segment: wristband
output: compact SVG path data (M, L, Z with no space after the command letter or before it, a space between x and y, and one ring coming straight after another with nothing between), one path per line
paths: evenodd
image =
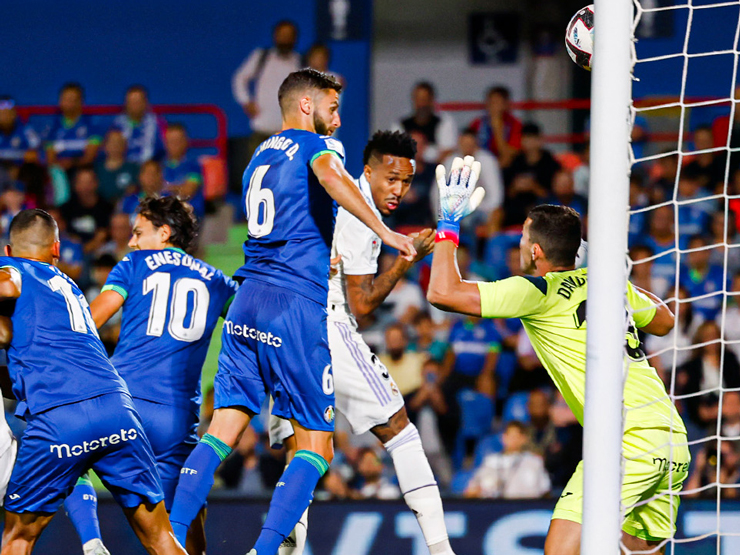
M443 220L438 222L437 232L435 238L435 243L443 241L452 241L457 246L459 246L459 224Z

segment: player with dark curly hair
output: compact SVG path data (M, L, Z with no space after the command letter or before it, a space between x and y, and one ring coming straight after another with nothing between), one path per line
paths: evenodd
M212 334L220 316L225 313L238 288L236 283L220 271L189 254L194 249L198 233L198 225L191 206L176 197L149 197L140 201L129 246L134 250L113 268L100 295L91 303L92 318L99 329L119 310L123 309L119 341L111 360L127 384L152 447L164 492L165 508L170 510L182 465L198 441L196 433L201 399L200 376ZM205 552L204 515L203 511L190 528L186 546L190 554ZM67 506L78 531L84 530L79 520ZM94 493L89 487L86 501L93 501ZM80 510L77 515L91 514Z

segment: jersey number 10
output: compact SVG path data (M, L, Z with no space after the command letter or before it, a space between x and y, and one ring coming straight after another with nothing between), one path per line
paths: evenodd
M163 272L157 272L146 278L143 283L143 295L153 294L147 325L147 336L161 337L164 332L168 309L170 314L168 330L171 337L184 342L193 342L202 338L206 328L207 318L210 299L210 293L205 283L199 280L191 278L181 278L175 281L171 289L171 274ZM188 324L186 325L190 297L192 293L192 310Z

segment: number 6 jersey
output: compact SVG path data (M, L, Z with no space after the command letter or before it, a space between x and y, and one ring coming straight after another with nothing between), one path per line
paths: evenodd
M178 249L169 248L162 250L144 250L131 252L113 268L102 291L115 291L124 298L122 319L119 340L111 360L126 382L133 397L197 411L200 403L200 378L212 333L220 317L226 310L237 289L237 284L220 271Z
M247 218L249 236L244 245L245 263L236 273L236 277L248 277L289 289L325 306L327 301L330 255L337 206L313 173L312 165L317 157L331 152L344 161L344 148L338 140L303 130L288 129L269 138L258 147L244 173L242 199Z
M0 267L21 276L21 292L12 314L13 336L8 353L8 363L14 394L19 401L15 415L22 417L29 413L34 415L56 407L115 392L127 392L126 385L112 365L98 336L87 302L78 286L65 274L52 265L22 258L0 257Z

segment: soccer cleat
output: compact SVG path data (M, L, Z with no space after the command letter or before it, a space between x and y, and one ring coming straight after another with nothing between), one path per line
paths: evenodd
M110 553L99 538L96 538L87 542L83 546L83 551L84 555L110 555Z

